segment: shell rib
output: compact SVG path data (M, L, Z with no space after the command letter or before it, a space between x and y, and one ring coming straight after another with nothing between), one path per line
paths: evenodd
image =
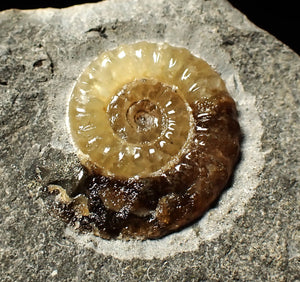
M220 194L231 174L239 153L239 142L240 132L235 103L229 95L221 78L205 61L194 56L186 49L173 47L165 43L159 44L140 42L134 44L121 46L111 51L104 52L89 65L79 78L75 86L69 102L69 119L71 134L80 159L88 174L75 197L69 197L61 187L52 187L51 191L58 191L60 196L56 208L67 221L75 223L79 229L90 231L104 238L133 237L145 239L150 238L157 238L180 228L200 217Z

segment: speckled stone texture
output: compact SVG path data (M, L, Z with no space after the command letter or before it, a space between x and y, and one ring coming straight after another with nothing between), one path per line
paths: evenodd
M83 5L60 10L52 9L25 11L12 10L0 12L0 137L0 171L1 175L0 192L0 281L230 281L234 280L251 281L295 281L300 278L299 245L300 238L299 223L299 182L300 122L299 118L300 64L299 56L269 34L257 28L229 4L222 0L154 1L117 0ZM134 42L140 40L168 43L188 48L191 52L205 59L220 73L237 103L244 135L240 162L234 177L220 200L205 217L187 229L163 239L149 242L130 242L127 250L124 243L84 238L51 214L48 207L52 200L43 191L48 184L58 184L70 191L77 182L81 167L70 140L66 124L66 109L68 100L76 79L81 72L98 53L121 44Z

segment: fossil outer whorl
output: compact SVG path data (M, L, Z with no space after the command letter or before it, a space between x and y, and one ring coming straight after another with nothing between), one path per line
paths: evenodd
M134 44L121 46L111 51L104 52L90 64L80 77L72 93L69 105L69 118L71 133L82 163L90 172L80 189L80 194L73 198L68 196L62 188L53 186L51 190L58 190L60 198L56 208L65 219L74 223L82 230L89 230L105 238L119 237L157 238L181 227L201 216L218 196L228 180L238 155L240 133L234 101L229 95L221 78L206 62L194 56L186 49L173 47L165 43L159 44L142 42Z

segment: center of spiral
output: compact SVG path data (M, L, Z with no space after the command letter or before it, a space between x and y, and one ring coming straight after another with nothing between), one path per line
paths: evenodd
M111 126L115 134L119 136L124 141L135 144L143 144L155 142L165 131L167 127L166 118L166 114L161 110L160 99L161 96L166 94L171 88L168 87L159 82L147 80L142 80L134 81L125 85L112 100L108 108L108 113Z
M153 103L149 100L145 99L146 100L141 100L132 104L129 108L126 115L128 123L134 128L137 132L148 131L159 126L160 122L161 113L159 107Z

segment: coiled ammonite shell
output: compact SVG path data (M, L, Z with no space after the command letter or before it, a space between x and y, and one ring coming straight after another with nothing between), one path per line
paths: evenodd
M141 42L133 44L121 46L111 51L104 52L89 65L79 78L71 96L69 104L69 119L71 134L81 162L89 173L75 195L68 196L65 190L57 186L50 186L51 191L59 191L59 203L57 207L59 214L82 230L86 230L105 238L157 238L183 227L201 216L217 198L229 179L238 156L240 131L235 103L229 95L221 78L205 61L194 56L186 49L173 47L165 43L159 44Z

